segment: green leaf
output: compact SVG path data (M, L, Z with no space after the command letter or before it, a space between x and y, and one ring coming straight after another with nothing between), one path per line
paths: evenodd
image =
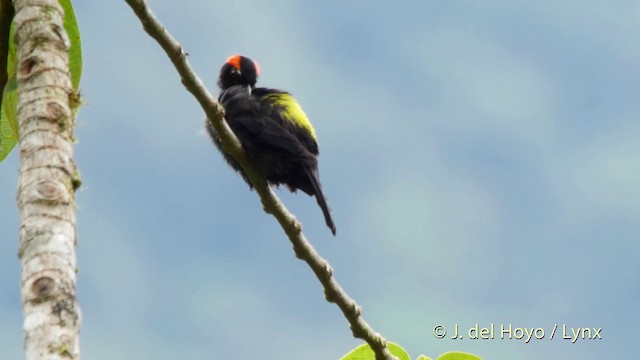
M417 359L418 360L430 360L432 359L424 355L420 355Z
M449 352L444 354L443 354L436 360L483 360L479 357L468 353L462 352Z
M4 160L15 146L17 143L17 136L15 136L14 132L10 125L10 121L5 114L4 107L3 105L3 109L0 113L0 162ZM7 93L3 98L3 104L8 96L7 97Z
M64 27L70 41L69 56L69 66L71 81L74 88L76 91L78 89L81 77L82 67L82 59L80 34L77 23L71 0L58 0L64 11Z
M8 79L7 83L3 92L2 104L0 114L0 161L4 160L16 145L18 140L18 128L16 112L17 104L17 84L16 84L15 75Z
M364 344L357 347L345 356L340 359L342 360L375 360L375 354L368 344ZM391 342L387 342L387 349L400 360L411 360L409 356L403 348L396 344Z
M4 90L3 97L2 106L3 112L7 119L9 128L13 136L17 139L18 137L18 131L17 116L16 112L17 108L17 83L14 74L8 80Z
M13 20L10 26L9 37L8 52L9 50L7 61L7 73L10 79L12 76L15 80L15 60L16 54L14 40L13 42L14 35L14 31Z
M16 145L18 140L18 128L16 112L17 106L17 88L15 68L15 63L16 53L13 38L14 31L13 24L10 25L9 42L7 60L7 69L8 79L3 90L2 102L0 105L0 162L4 160Z

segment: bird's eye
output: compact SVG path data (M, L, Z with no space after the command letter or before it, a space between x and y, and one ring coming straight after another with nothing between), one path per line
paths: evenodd
M233 73L231 74L238 74L238 75L240 74L240 70L236 69L237 68L232 68L231 72Z

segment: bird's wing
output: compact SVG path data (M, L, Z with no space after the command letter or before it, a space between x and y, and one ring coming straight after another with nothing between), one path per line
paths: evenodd
M257 88L252 91L252 96L257 99L266 110L270 118L296 137L304 146L310 152L315 155L318 155L318 148L315 131L309 119L295 98L289 93L275 89L261 88Z
M252 135L250 137L252 142L258 143L262 146L274 147L302 158L311 157L315 156L300 142L298 138L277 123L268 118L264 117L259 118L246 116L241 116L236 119L236 125Z
M228 124L243 142L244 146L251 146L252 143L256 145L272 147L303 157L312 156L307 148L300 141L296 134L289 129L282 119L274 119L272 112L265 108L258 98L251 96L248 87L234 86L223 92L220 96L220 101L227 113L226 115Z

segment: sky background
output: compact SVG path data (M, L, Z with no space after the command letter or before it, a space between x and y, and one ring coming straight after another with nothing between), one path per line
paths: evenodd
M640 254L640 4L636 1L461 1L195 1L148 1L156 15L187 50L190 62L213 94L219 69L229 54L242 53L261 63L261 85L289 90L297 97L315 126L319 140L321 180L337 225L337 237L330 236L315 200L305 195L276 192L303 224L306 235L333 266L338 281L362 307L364 316L377 332L405 347L414 358L422 353L434 358L449 350L469 351L488 359L615 359L639 350ZM74 1L83 43L84 71L80 88L88 103L79 112L75 156L84 184L78 195L78 295L82 311L81 350L84 359L337 359L358 345L336 305L325 303L320 285L306 265L294 257L291 246L274 219L264 214L257 196L228 168L203 131L203 111L182 85L166 54L143 30L125 1ZM18 150L0 165L0 359L23 359L16 205ZM437 340L432 333L437 324L467 330L477 324L545 329L545 340ZM548 340L553 324L601 329L602 340Z

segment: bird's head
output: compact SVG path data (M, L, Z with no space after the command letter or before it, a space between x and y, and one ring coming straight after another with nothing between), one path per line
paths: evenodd
M225 90L234 85L239 85L250 86L252 89L255 85L260 71L259 66L256 62L246 57L239 55L231 55L226 61L220 71L220 75L218 81L218 85L221 90Z

